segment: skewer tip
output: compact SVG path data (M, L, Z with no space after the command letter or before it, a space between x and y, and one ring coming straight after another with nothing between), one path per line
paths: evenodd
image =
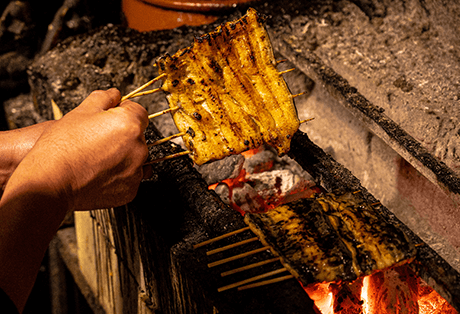
M302 124L313 120L316 118L310 118L308 119L302 120L298 123Z
M303 92L296 94L291 95L292 98L295 98L299 96L304 95L308 93L306 90L305 92Z
M293 69L289 69L284 71L280 71L279 74L280 75L282 75L290 72L295 70L295 68L291 68Z

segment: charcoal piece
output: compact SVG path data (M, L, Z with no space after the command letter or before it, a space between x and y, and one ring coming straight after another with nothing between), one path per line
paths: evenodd
M201 174L208 185L214 184L220 182L225 179L232 179L237 177L241 170L243 163L245 159L242 155L232 155L224 158L211 163L207 163L203 165L196 167Z

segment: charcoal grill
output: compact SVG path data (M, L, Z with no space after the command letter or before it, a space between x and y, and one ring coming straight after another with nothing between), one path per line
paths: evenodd
M280 58L285 58L298 70L285 78L295 93L311 89L311 96L295 99L301 119L315 117L315 121L302 128L294 136L289 156L300 164L326 190L332 192L360 191L369 203L381 202L379 209L384 218L400 227L418 246L417 261L410 266L456 309L460 311L460 284L457 224L460 195L460 177L453 169L453 162L448 166L437 158L418 140L386 115L383 97L369 92L362 82L370 80L350 72L335 59L306 49L315 49L321 42L310 42L308 21L318 20L322 23L340 23L335 13L344 12L355 14L359 11L378 26L385 16L379 4L371 1L308 3L276 1L254 5L257 10L268 15L268 27L276 52ZM207 185L189 159L182 157L154 164L154 177L142 183L137 198L125 207L91 212L88 220L94 232L92 244L95 254L91 261L96 265L95 281L97 290L91 302L95 312L115 312L121 308L127 313L149 312L176 313L313 313L313 303L294 279L242 292L231 290L218 293L217 288L229 283L219 276L222 269L207 268L209 258L199 249L192 249L194 244L245 226L240 214L230 209ZM155 75L154 70L147 68L145 55L136 60L145 67L134 73L125 72L111 78L104 72L95 75L101 79L72 79L72 75L64 71L49 77L36 65L46 58L54 58L72 44L68 41L40 60L30 70L30 80L38 111L45 118L51 118L50 99L54 99L65 113L78 103L77 86L88 89L103 88L114 85L126 90L145 80L145 75ZM155 42L155 47L146 54L157 54L183 47L194 34L207 32L215 26L206 26L200 28L173 30L144 35L120 31L125 38L135 37L137 43ZM426 221L432 233L427 232L410 217L427 213L426 205L413 202L419 190L428 191L438 205ZM320 128L325 119L321 112L333 121L334 116L342 122L340 132L353 134L342 141L348 145L349 160L332 139L337 138L337 131ZM168 135L170 122L149 125L146 138L151 142ZM150 149L151 160L181 151L180 146L168 143ZM396 77L394 86L408 93L414 88L407 77ZM362 155L373 156L372 161L383 165L379 172L365 163L354 163ZM54 90L53 84L57 79L70 84L70 90ZM90 54L94 65L103 67L109 60ZM253 243L235 250L246 251L261 246ZM128 58L132 58L134 49L125 42ZM219 22L238 18L240 12L223 18ZM397 191L387 192L392 185L405 188ZM394 182L389 174L396 170L399 175ZM389 103L396 95L389 92L386 96ZM71 239L59 238L55 241L73 243ZM232 241L243 239L246 235L237 235ZM272 257L268 252L261 252L262 257ZM255 257L248 257L243 262L253 262ZM317 33L317 40L329 34ZM341 51L336 47L331 47L331 51ZM407 202L395 202L405 197ZM267 272L275 266L266 266ZM425 10L432 9L429 2ZM315 30L321 33L321 25Z

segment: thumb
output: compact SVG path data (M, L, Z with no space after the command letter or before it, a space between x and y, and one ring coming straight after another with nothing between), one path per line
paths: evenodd
M79 107L83 107L84 109L91 110L91 109L96 111L105 110L116 107L120 103L121 97L119 90L115 88L110 89L105 91L99 90L94 91L81 103Z

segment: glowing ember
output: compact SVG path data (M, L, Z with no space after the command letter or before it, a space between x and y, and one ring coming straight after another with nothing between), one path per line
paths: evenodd
M431 313L436 314L457 314L458 312L443 298L432 288L426 284L423 280L420 280L419 290L419 297L418 301L419 309L419 313L423 314L427 314Z
M454 308L433 289L420 278L407 266L396 267L365 277L350 284L345 284L325 283L312 285L305 287L305 291L314 302L316 307L315 311L319 314L400 314L404 313L411 314L459 314Z
M306 287L305 290L311 299L314 301L315 305L321 314L333 314L334 312L333 306L334 294L331 287L331 283L321 283Z
M310 176L296 163L292 160L278 157L275 152L263 146L258 148L241 153L245 158L243 166L236 178L229 179L225 179L218 183L208 187L215 190L220 195L222 200L227 201L230 206L244 215L247 212L264 212L282 204L294 201L300 198L310 197L315 193L321 192L316 187ZM221 188L223 184L227 185L225 189Z

